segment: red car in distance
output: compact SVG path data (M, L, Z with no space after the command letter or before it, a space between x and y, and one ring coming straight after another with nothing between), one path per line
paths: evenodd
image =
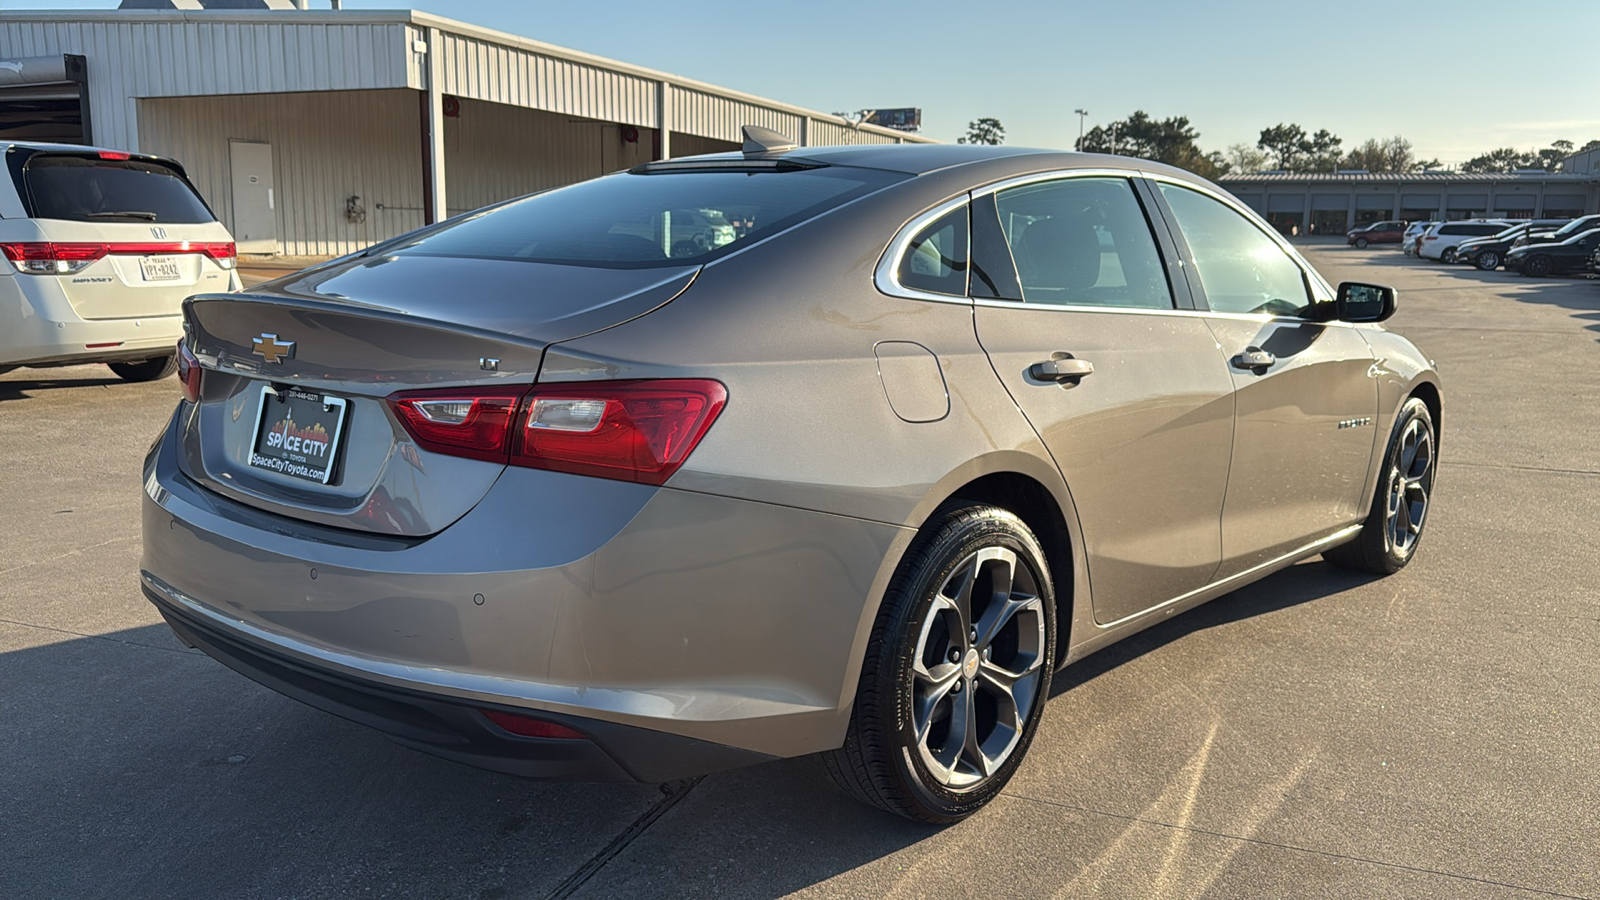
M1366 248L1369 244L1390 243L1400 243L1406 228L1407 222L1391 220L1377 222L1370 225L1347 232L1347 243L1358 248Z

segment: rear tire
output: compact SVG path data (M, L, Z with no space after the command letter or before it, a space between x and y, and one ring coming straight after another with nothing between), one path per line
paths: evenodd
M1499 254L1494 251L1483 251L1474 256L1473 263L1477 269L1487 271L1491 271L1497 268L1500 263Z
M1383 575L1391 574L1405 567L1415 555L1429 513L1436 462L1437 433L1428 407L1420 398L1412 397L1406 402L1397 418L1383 463L1370 512L1356 538L1347 543L1322 552L1324 559L1343 568Z
M1048 695L1055 656L1055 601L1049 570L1039 542L1025 524L1010 511L983 505L946 505L908 551L888 589L874 625L843 747L821 754L822 763L837 785L867 803L917 821L949 825L967 817L992 800L1012 776L1030 745Z
M137 362L113 362L106 365L123 380L131 382L142 382L153 381L168 377L176 372L177 364L176 354Z

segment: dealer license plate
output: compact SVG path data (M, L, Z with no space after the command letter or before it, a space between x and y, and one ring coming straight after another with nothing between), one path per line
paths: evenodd
M139 262L143 280L148 281L159 281L176 280L182 277L179 269L178 260L174 257L142 257Z
M278 389L265 384L261 391L261 409L252 443L249 462L251 466L322 484L328 484L334 469L347 402L341 398L295 388Z

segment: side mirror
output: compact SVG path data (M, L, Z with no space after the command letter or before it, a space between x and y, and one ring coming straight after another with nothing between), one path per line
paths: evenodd
M1344 282L1339 285L1335 305L1335 319L1348 322L1380 322L1392 317L1396 308L1396 291L1390 287L1364 283Z

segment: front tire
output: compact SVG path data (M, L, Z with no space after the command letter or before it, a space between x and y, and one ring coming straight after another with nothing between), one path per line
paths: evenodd
M1323 552L1324 559L1343 568L1383 575L1391 574L1405 567L1415 555L1430 508L1436 461L1437 432L1427 405L1420 398L1412 397L1404 404L1394 428L1369 514L1355 540Z
M1366 249L1370 243L1365 237L1356 239L1355 245L1357 249Z
M1523 269L1525 274L1535 277L1544 277L1550 275L1552 268L1552 263L1548 256L1541 255L1534 255L1527 260Z
M1473 262L1476 268L1486 271L1491 271L1497 268L1500 264L1499 254L1494 251L1482 251L1475 256Z
M113 362L106 365L123 380L131 382L144 382L158 380L174 374L177 368L177 358L175 354L137 362Z
M873 628L844 746L821 755L825 768L840 786L863 801L914 820L942 824L960 821L987 804L1006 785L1031 743L1049 690L1055 655L1055 599L1049 570L1037 539L1019 518L1002 508L974 505L944 507L912 546L891 583Z

